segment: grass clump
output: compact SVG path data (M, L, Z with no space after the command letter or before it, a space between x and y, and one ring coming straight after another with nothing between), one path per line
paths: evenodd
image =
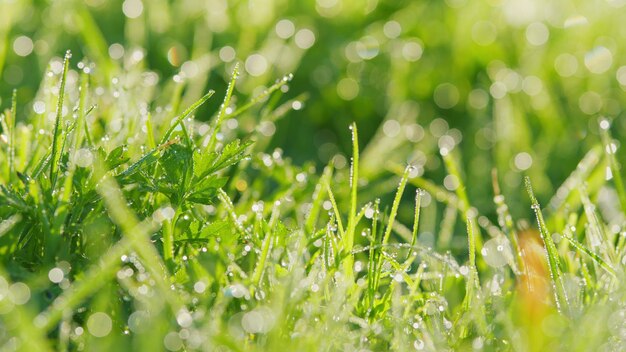
M546 23L510 17L512 2L500 5L458 1L378 3L304 1L288 6L270 0L262 10L248 2L209 1L205 12L172 2L127 0L120 4L124 25L119 27L120 10L114 2L54 2L42 7L28 1L0 3L0 38L13 45L0 45L2 111L0 125L0 349L31 351L131 350L206 351L344 351L415 350L614 351L625 346L626 195L622 178L620 97L599 72L616 62L620 43L593 37L603 5L588 16L591 30L573 35L569 28L583 24L580 16L562 21L559 10L546 11ZM78 49L57 58L63 44ZM613 10L605 23L622 23ZM614 72L621 88L624 80L622 67ZM578 109L593 119L576 119ZM572 116L568 124L554 116ZM13 38L18 29L31 32ZM579 56L583 46L596 46Z
M72 71L68 53L62 72L43 83L38 99L56 104L54 119L32 112L18 121L20 103L15 100L2 116L4 143L0 157L4 163L0 196L2 269L1 317L5 331L1 341L5 348L28 350L95 350L99 349L184 350L359 350L416 350L464 349L513 350L617 348L622 342L624 239L602 220L590 198L597 196L600 188L574 187L558 194L559 208L542 210L526 178L531 208L537 216L537 225L515 225L494 177L497 226L470 205L453 149L442 150L444 163L458 185L455 194L415 174L413 165L400 172L395 196L390 203L380 199L363 199L357 126L352 124L353 155L348 175L330 165L318 176L313 167L296 167L277 150L268 153L254 149L264 136L253 132L240 140L223 122L254 104L234 105L233 100L238 72L236 66L223 102L208 124L193 118L194 112L213 95L211 91L184 110L148 109L149 101L133 101L147 108L138 115L125 115L123 101L115 99L116 87L94 95L92 73ZM447 238L435 249L422 243L420 224L425 199L443 202L466 223L466 253L451 253ZM289 83L286 77L253 102L272 112L281 108L279 87ZM417 184L411 231L398 217L406 189ZM598 143L609 152L594 168L609 166L616 174L620 169L607 134ZM571 176L582 186L593 171L577 169ZM441 231L454 231L456 217L447 215ZM591 329L594 334L581 341L580 329ZM597 328L596 321L606 321L607 327ZM70 73L79 80L68 81Z

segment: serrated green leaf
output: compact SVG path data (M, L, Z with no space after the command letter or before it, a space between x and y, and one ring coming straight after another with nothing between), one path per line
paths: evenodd
M176 143L166 150L158 161L168 182L175 184L183 184L184 182L190 175L191 170L192 154L191 150L187 147Z
M193 192L186 199L195 203L204 204L211 204L217 193L217 190L225 185L228 179L229 178L223 177L218 177L213 175L203 179L200 183L195 186Z
M245 151L253 142L247 141L241 143L240 140L235 140L224 147L220 152L202 153L194 153L194 157L195 167L194 174L197 180L200 180L212 173L222 170L239 162L246 157Z

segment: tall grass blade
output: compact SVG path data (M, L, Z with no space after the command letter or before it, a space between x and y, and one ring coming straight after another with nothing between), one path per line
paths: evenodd
M9 182L14 178L15 170L15 134L17 115L17 90L14 89L12 95L10 115L10 121L6 121L9 129L8 134L9 134L8 143L8 154L9 174L8 178Z
M68 50L65 55L63 64L63 68L59 90L59 94L56 108L56 112L53 135L51 158L50 177L50 181L53 189L56 182L59 165L59 161L61 156L62 150L59 150L61 142L63 106L65 97L65 89L67 76L67 72L69 67L69 61L72 55L70 51Z
M357 202L359 163L359 147L357 126L354 122L350 127L352 134L352 141L353 153L350 171L350 209L348 217L347 229L342 239L342 249L345 256L343 260L344 271L348 281L353 281L353 271L354 259L351 252L354 245L354 236L357 219L356 217L357 207Z
M221 127L222 123L230 108L230 103L236 82L238 78L239 74L239 64L237 63L234 68L232 74L231 79L228 86L224 100L220 108L214 125L212 131L211 135L206 147L206 150L212 151L216 142L216 139Z
M599 123L601 136L605 151L605 154L608 160L616 190L618 194L622 211L626 213L626 192L621 173L621 168L615 155L617 147L610 134L610 123L606 118L602 118Z
M547 257L548 265L550 273L556 306L559 312L570 314L568 298L563 282L561 267L559 256L557 249L550 233L547 227L539 204L534 194L534 193L530 179L527 175L525 178L525 183L526 189L531 201L531 207L535 214L541 238L543 242Z
M271 94L290 82L293 78L293 74L288 74L269 87L269 88L259 95L255 97L243 106L234 111L229 117L234 118L240 115L249 109L253 106L262 101Z
M170 128L166 131L161 140L159 144L163 144L167 142L171 135L182 121L192 113L200 106L206 102L215 92L211 90L197 101L189 107L181 114L174 120Z

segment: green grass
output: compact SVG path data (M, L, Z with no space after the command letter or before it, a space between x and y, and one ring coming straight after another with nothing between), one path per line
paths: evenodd
M0 349L31 351L232 351L309 351L449 350L560 351L621 350L626 343L626 235L626 193L623 182L623 71L618 53L625 48L618 39L621 18L615 4L556 6L543 17L511 18L512 1L498 5L458 1L414 2L303 1L293 5L270 0L261 10L246 2L207 1L206 8L146 0L136 17L137 1L113 2L0 3L1 134L0 139ZM34 40L31 54L23 55L23 34ZM587 28L564 26L564 22L582 23L577 14L586 15ZM610 68L600 72L606 56L601 47L612 52ZM311 33L316 37L314 46L302 45ZM250 62L260 52L266 65ZM543 32L549 30L546 43L537 44ZM578 66L571 75L571 58Z
M537 241L530 229L520 238L498 187L493 206L498 208L499 225L494 225L469 205L465 183L452 153L442 152L446 168L458 181L456 195L413 174L415 168L409 165L401 174L391 203L358 195L365 180L359 176L359 142L356 125L352 125L353 155L349 174L328 167L320 177L312 170L295 166L275 152L250 154L254 144L229 137L222 124L230 113L253 107L245 102L239 110L232 104L237 78L237 69L210 126L200 133L201 122L193 119L194 112L213 95L212 90L180 113L154 111L141 121L125 120L117 138L110 119L120 107L89 89L89 74L71 85L66 81L70 58L67 54L64 69L57 77L58 91L46 90L39 99L57 102L54 122L34 115L16 125L14 118L19 102L2 115L7 139L0 155L9 166L3 170L1 201L2 227L1 245L4 261L2 313L4 345L30 350L123 349L187 349L332 350L352 348L411 350L416 349L469 348L531 350L557 347L574 351L621 341L613 333L623 321L617 318L622 306L624 239L603 222L590 199L598 194L581 187L568 190L579 193L579 200L560 193L563 211L544 216L527 177L529 207L535 211L544 250L529 246ZM469 255L453 255L443 247L439 253L420 241L420 221L424 194L450 205L465 218ZM496 266L484 256L504 256L504 250L486 253L487 243L479 240L479 229L513 244L515 258ZM418 183L424 190L416 190L412 231L397 220L408 183ZM583 345L576 337L592 320L604 319L608 324ZM252 100L266 109L276 109L275 89L264 94L270 98ZM92 112L103 125L85 123L88 102L97 106ZM617 173L621 169L609 149L606 163ZM75 117L62 115L63 106L79 106ZM49 133L36 133L34 126L50 126ZM611 138L606 134L597 142L606 148ZM243 138L253 142L261 137L253 133ZM553 295L541 296L541 290L553 291ZM558 227L562 217L573 219Z

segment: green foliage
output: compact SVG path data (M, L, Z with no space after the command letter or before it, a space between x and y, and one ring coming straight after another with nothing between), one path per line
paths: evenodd
M621 350L625 343L626 196L622 175L623 103L624 69L616 67L622 44L607 37L622 20L613 2L576 7L586 17L574 16L570 5L560 3L543 12L515 1L493 2L221 1L76 1L42 3L29 0L0 3L0 69L3 75L0 150L0 349L32 351L107 350L185 351L432 350ZM575 32L587 20L590 30Z

